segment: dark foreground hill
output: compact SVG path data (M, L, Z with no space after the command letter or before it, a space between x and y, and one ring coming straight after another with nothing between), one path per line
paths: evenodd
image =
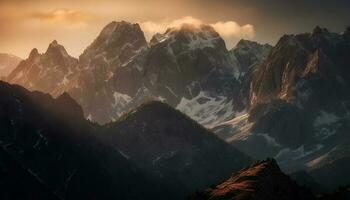
M107 143L114 146L122 151L124 156L134 162L141 168L149 171L157 177L161 178L162 182L171 184L172 187L176 186L189 192L199 188L207 187L211 184L220 180L228 176L233 171L237 171L248 163L250 159L230 145L223 141L203 127L182 113L163 103L155 101L144 104L137 109L129 113L118 121L108 125L107 133L99 136Z
M0 193L0 197L3 199L20 200L24 199L31 200L59 200L58 196L55 195L28 170L23 168L20 164L13 159L1 146L0 149L0 186L1 190Z
M39 182L46 187L37 186L38 194L46 192L40 188L46 188L62 199L145 199L160 198L161 194L165 190L133 164L121 155L117 149L111 148L99 142L93 135L95 126L84 119L81 108L66 94L54 99L48 95L37 92L30 92L19 86L11 85L0 81L0 143L9 160L22 167L11 168L10 174L14 174L18 176L26 171L30 172L31 177L26 173L24 178L29 177L28 187L34 187ZM1 193L10 190L25 194L27 188L17 184L11 188L11 178L8 183L1 183L9 186L1 189ZM2 158L1 166L12 165ZM5 177L9 174L5 172ZM33 189L32 193L37 192ZM34 183L29 185L30 181Z
M230 145L222 141L192 120L174 109L162 103L154 102L141 106L121 120L107 126L98 126L85 119L81 108L70 96L65 93L55 99L49 95L38 92L31 92L19 86L0 82L0 145L8 159L1 158L1 169L5 177L14 174L25 174L29 182L33 182L33 191L38 190L38 194L51 194L63 199L180 199L200 187L205 187L227 176L248 163L250 159ZM0 189L0 194L7 191L14 191L25 194L28 188L12 184L14 180L4 178L1 183L8 186ZM7 166L11 166L10 162L16 163L16 167L6 173Z

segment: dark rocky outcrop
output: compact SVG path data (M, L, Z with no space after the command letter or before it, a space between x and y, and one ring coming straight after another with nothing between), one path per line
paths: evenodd
M234 200L282 200L280 199L289 200L293 200L297 199L304 200L310 200L315 199L311 192L305 188L300 186L288 176L282 173L275 160L269 159L268 160L257 162L251 166L241 170L225 181L201 192L194 194L191 199L218 199L223 200L227 199Z

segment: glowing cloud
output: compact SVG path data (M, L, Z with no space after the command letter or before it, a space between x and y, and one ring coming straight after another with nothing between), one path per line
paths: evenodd
M32 13L31 17L42 21L55 23L60 22L70 24L84 24L94 18L94 16L88 13L76 10L64 9L59 9L49 12L38 12Z
M248 24L243 26L241 26L235 22L233 21L228 21L226 22L218 22L214 24L211 24L218 33L220 33L221 36L225 37L229 37L244 38L251 39L255 37L255 33L253 25Z

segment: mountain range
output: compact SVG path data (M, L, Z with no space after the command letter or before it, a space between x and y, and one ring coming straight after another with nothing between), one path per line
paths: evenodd
M77 59L70 56L63 46L54 40L43 55L34 48L27 59L21 61L4 80L10 83L0 82L0 141L2 148L0 152L4 159L0 175L7 179L15 173L22 174L29 183L33 183L33 191L38 191L38 198L85 199L101 198L140 199L183 199L187 196L196 199L324 199L348 195L346 187L330 194L316 195L350 184L350 147L349 83L350 77L350 27L341 33L334 33L324 28L317 27L310 33L282 36L275 46L241 39L233 49L228 50L222 37L209 25L182 24L155 35L147 42L140 25L123 21L109 23ZM12 182L6 195L13 195L15 186ZM267 157L275 158L251 164L252 160L261 160ZM19 190L23 190L23 185L18 185Z
M272 47L244 40L240 41L235 49L228 51L222 38L211 26L184 24L178 27L169 28L164 34L156 34L148 44L139 25L122 21L109 23L101 32L91 45L87 47L78 60L69 56L63 46L53 41L45 53L41 55L34 48L30 54L29 58L24 61L8 76L7 80L11 83L19 84L31 90L38 90L57 96L65 92L69 93L83 108L86 118L103 124L115 120L123 114L141 104L150 100L158 100L163 101L180 110L203 125L212 126L233 117L235 112L243 110L246 103L245 97L233 95L240 92L240 84L251 70L260 64L268 54Z

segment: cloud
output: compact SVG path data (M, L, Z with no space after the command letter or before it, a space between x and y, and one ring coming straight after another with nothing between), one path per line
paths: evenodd
M57 23L57 22L75 25L83 25L92 20L95 18L92 14L86 12L78 11L80 10L64 9L57 9L49 12L45 12L39 11L31 13L30 16L32 18L37 19L41 21L53 23Z
M240 39L251 39L255 38L255 30L253 25L248 24L241 26L237 22L233 21L219 21L215 23L209 23L223 38L226 42L229 47L231 47ZM146 38L149 39L156 33L161 33L165 32L167 28L180 26L182 24L191 24L197 26L201 24L206 24L202 20L189 16L171 21L167 20L159 22L149 21L141 22L140 25L145 33Z
M240 38L251 39L255 37L255 33L254 26L250 24L248 24L241 26L237 23L233 21L229 21L225 22L219 22L210 25L219 33L224 37L233 37Z

